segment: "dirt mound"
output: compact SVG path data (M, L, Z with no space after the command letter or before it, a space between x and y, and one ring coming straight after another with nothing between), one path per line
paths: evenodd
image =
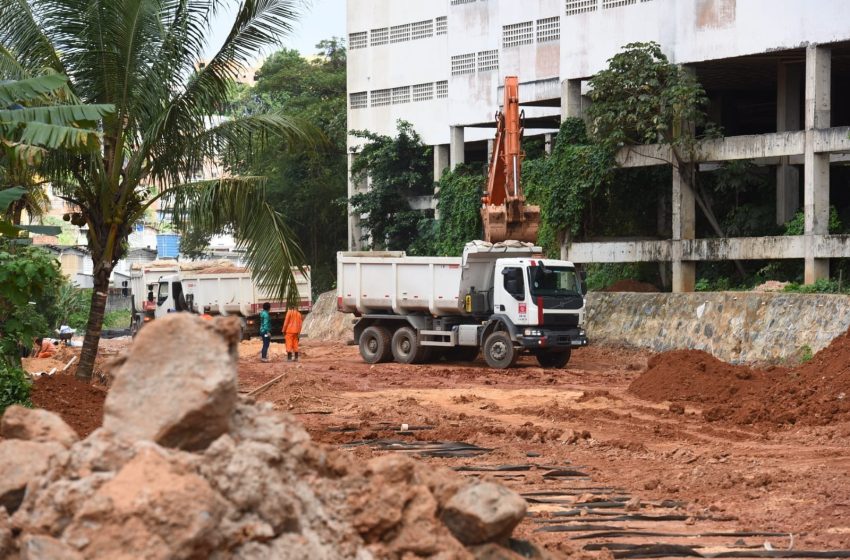
M691 402L702 406L705 420L731 422L737 424L788 424L821 425L837 421L850 421L850 331L839 337L807 363L790 369L771 367L764 370L727 364L702 351L677 351L662 353L650 359L644 373L630 385L629 391L641 398L652 401Z
M176 313L144 329L117 371L106 402L104 426L81 441L33 440L26 430L8 431L17 437L0 441L0 558L125 558L128 551L142 551L146 559L328 558L385 559L428 557L467 559L516 557L512 549L535 552L531 557L545 559L553 557L527 543L510 540L511 532L525 517L527 505L518 494L497 484L470 478L398 455L382 455L363 464L352 455L316 444L293 417L276 413L270 404L237 398L235 362L239 323L222 319L211 322ZM39 438L62 430L38 430ZM174 332L193 333L175 342Z
M626 292L649 293L657 293L661 291L655 286L651 284L629 279L622 279L604 288L599 291L606 292Z
M102 425L104 401L106 397L106 391L100 387L86 383L77 379L72 375L58 373L52 376L42 376L35 379L31 395L31 400L36 407L58 413L66 423L70 425L81 437L85 437Z

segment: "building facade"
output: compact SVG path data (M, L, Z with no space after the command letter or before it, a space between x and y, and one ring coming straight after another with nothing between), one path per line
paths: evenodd
M348 129L393 135L398 119L408 120L434 150L435 179L446 169L470 159L485 161L495 112L501 101L500 85L507 75L518 75L526 118L526 135L552 134L565 116L581 117L588 105L587 80L606 66L608 59L630 42L657 41L672 62L691 68L710 96L709 116L724 129L725 138L704 143L698 151L700 165L745 159L776 168L776 222L785 223L801 206L805 212L805 233L801 236L695 239L696 210L692 184L674 171L669 193L672 226L665 239L564 242L561 255L576 262L667 262L672 266L674 291L693 290L697 262L717 260L804 259L807 283L828 276L829 259L850 256L850 241L843 236L828 236L831 167L842 165L850 151L850 104L839 102L850 98L850 2L843 0L451 0L348 0ZM668 164L672 159L662 146L646 146L619 154L622 167ZM360 237L356 216L350 217L349 246L357 249ZM349 138L350 160L358 151L358 138ZM349 195L368 186L349 183Z

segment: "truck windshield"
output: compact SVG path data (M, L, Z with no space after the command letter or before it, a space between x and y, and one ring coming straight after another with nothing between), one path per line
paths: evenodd
M535 297L542 296L555 296L580 294L580 287L577 273L574 268L564 267L532 266L528 269L531 296Z
M158 305L162 305L168 298L168 282L160 282L159 285L157 303Z

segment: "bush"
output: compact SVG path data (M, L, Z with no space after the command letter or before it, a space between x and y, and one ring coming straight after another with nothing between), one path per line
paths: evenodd
M826 279L820 279L809 285L795 283L791 283L784 288L784 292L801 293L842 293L848 291L842 288L837 281Z
M23 370L11 366L0 360L0 417L7 407L16 404L31 407L32 404L30 400L31 382Z

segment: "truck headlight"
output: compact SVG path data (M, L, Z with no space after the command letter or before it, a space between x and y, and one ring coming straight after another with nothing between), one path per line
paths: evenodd
M540 330L536 329L525 329L524 331L524 335L527 336L542 336L542 332Z

